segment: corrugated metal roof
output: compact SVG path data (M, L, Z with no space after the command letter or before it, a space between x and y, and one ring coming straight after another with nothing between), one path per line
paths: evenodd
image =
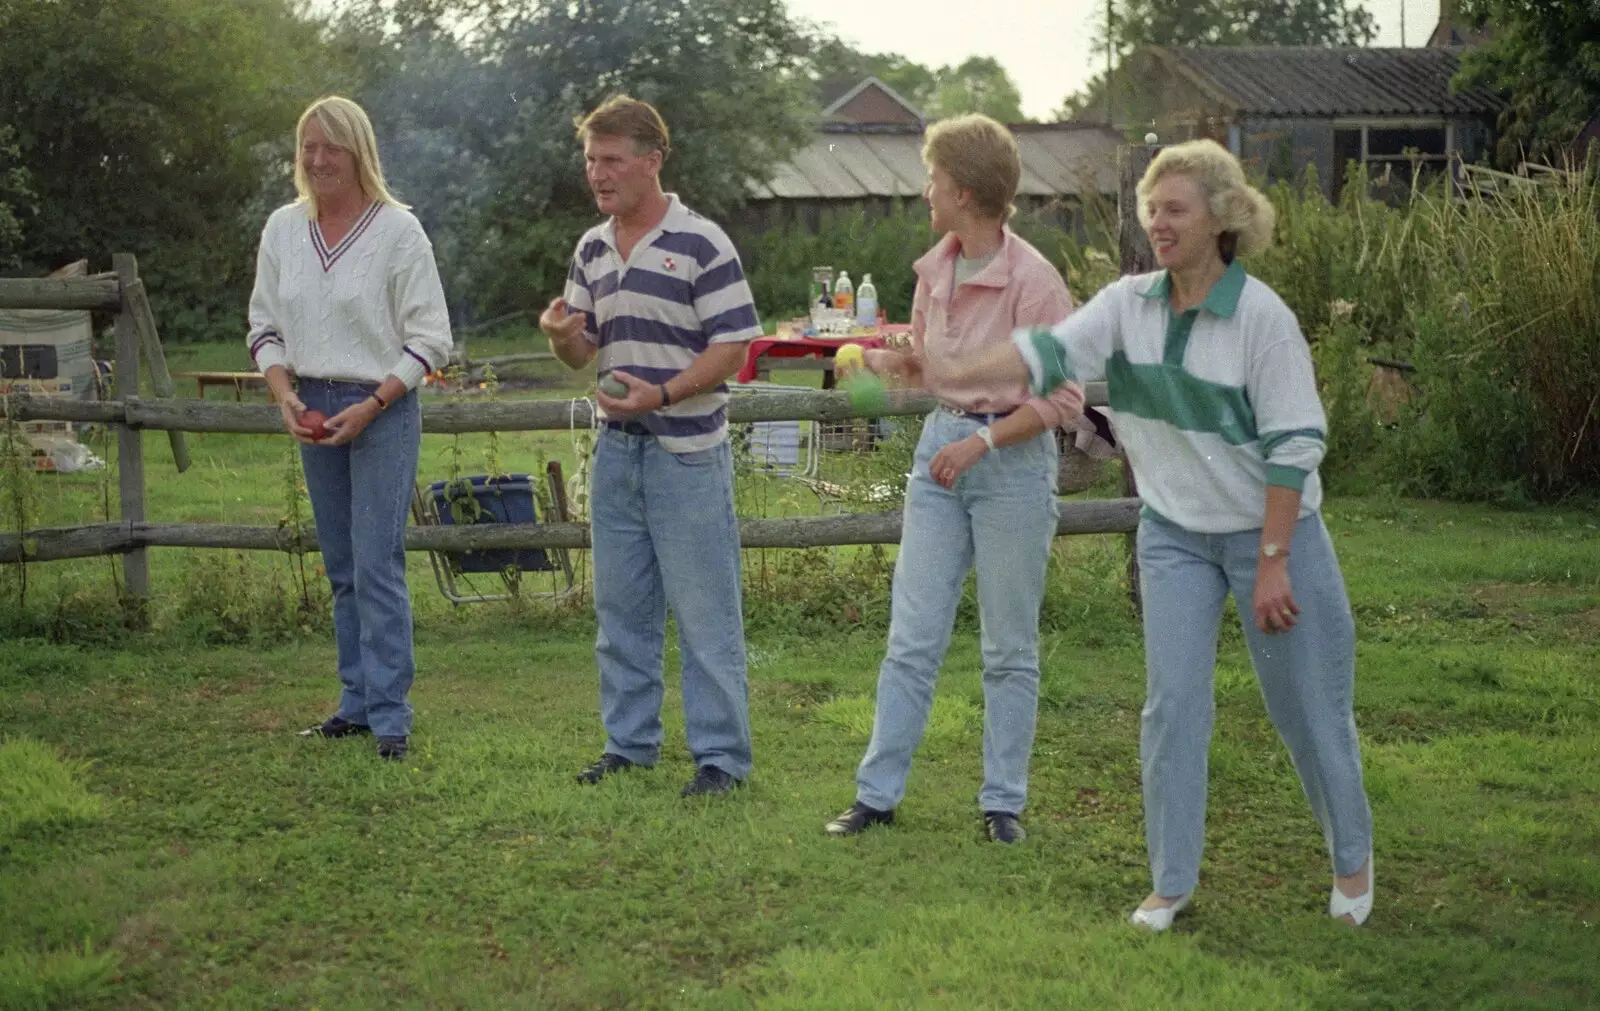
M751 187L753 199L802 199L845 200L872 197L914 197L920 195L928 179L921 159L922 133L909 130L829 130L820 132L786 164L780 166L767 182ZM1121 135L1103 127L1076 124L1024 125L1014 129L1024 167L1019 193L1030 196L1078 195L1085 192L1115 193L1117 183L1116 160Z
M1372 115L1484 115L1497 111L1502 105L1494 95L1478 90L1452 94L1449 82L1460 66L1457 53L1444 48L1268 47L1264 46L1204 47L1152 47L1152 52L1234 112L1250 115L1330 117Z
M1124 140L1120 133L1106 128L1077 125L1027 126L1014 127L1024 165L1045 179L1051 193L1078 194L1090 192L1113 194L1118 190L1117 157Z

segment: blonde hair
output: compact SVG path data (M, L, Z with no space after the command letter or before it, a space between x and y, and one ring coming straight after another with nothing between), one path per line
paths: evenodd
M979 114L969 114L934 123L926 132L922 153L923 160L930 170L936 167L947 173L956 185L971 192L979 210L987 216L1007 220L1015 213L1014 200L1021 179L1021 160L1016 140L1007 128L992 118Z
M576 132L579 140L584 142L589 136L622 137L632 140L636 154L643 155L653 151L660 151L664 161L670 152L670 136L666 124L653 105L623 94L612 96L591 112L575 121Z
M301 116L296 126L295 141L294 182L300 201L308 204L312 217L318 213L316 201L299 154L308 124L314 120L321 128L329 142L352 153L355 162L360 188L369 199L403 209L409 208L388 189L383 173L374 131L369 118L360 105L343 96L327 96L312 103Z
M1219 240L1219 250L1225 262L1231 262L1234 254L1248 255L1271 245L1275 221L1275 209L1266 196L1248 183L1239 160L1214 140L1202 139L1190 141L1165 148L1157 154L1137 186L1137 209L1140 223L1148 229L1150 222L1148 203L1151 191L1159 180L1170 174L1184 174L1197 184L1205 195L1210 213L1222 223L1224 231Z

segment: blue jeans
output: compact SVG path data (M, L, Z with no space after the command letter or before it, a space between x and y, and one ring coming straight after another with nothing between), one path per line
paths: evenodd
M750 773L751 749L741 597L739 533L733 505L733 462L728 442L696 453L674 454L662 448L654 436L628 434L606 426L599 432L592 480L591 511L601 717L608 736L605 750L641 765L655 764L664 735L660 715L664 691L663 655L666 611L670 607L678 623L687 741L696 766L713 765L741 780Z
M343 687L337 715L349 721L370 726L378 736L408 736L413 713L407 698L415 673L411 614L403 538L417 472L421 431L420 406L416 393L409 393L395 401L350 443L335 447L301 445L301 456L323 560L331 588L339 674ZM371 385L301 378L298 395L308 408L322 411L330 417L370 396Z
M1055 491L1058 452L1052 433L987 453L947 491L931 478L928 466L941 447L974 434L980 422L938 409L925 420L907 489L901 543L894 574L888 651L881 665L872 739L857 772L857 801L882 811L895 808L903 798L912 758L930 715L937 676L949 644L965 575L976 564L985 705L983 744L985 778L978 800L983 810L1020 814L1026 802L1028 767L1035 727L1039 677L1038 618L1058 515Z
M1137 531L1147 663L1147 699L1142 713L1141 756L1147 843L1154 891L1169 898L1191 892L1197 884L1204 839L1208 752L1214 716L1213 680L1222 607L1231 588L1269 716L1287 747L1329 849L1335 874L1354 874L1367 859L1372 843L1372 820L1364 787L1353 705L1356 631L1338 563L1320 515L1312 514L1296 523L1288 564L1293 597L1301 610L1294 629L1273 636L1255 626L1252 608L1261 530L1218 535L1197 534L1160 519L1144 518Z

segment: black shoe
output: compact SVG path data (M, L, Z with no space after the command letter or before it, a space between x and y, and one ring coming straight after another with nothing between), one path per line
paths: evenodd
M408 750L408 736L377 736L377 752L380 758L397 761L405 758Z
M874 825L891 825L894 820L894 810L878 810L857 801L846 811L826 824L825 831L831 836L847 836L857 834Z
M614 773L635 767L636 763L618 754L608 752L601 755L599 760L595 762L578 774L576 778L579 783L590 785L598 784L604 778Z
M321 724L299 731L299 736L305 737L318 736L331 739L335 739L373 733L370 726L348 721L334 714Z
M715 765L704 765L698 769L695 777L681 791L681 797L720 795L728 793L742 785L741 781Z
M983 813L987 837L992 841L1007 844L1019 842L1025 839L1027 834L1020 824L1017 815L1008 812L991 811Z

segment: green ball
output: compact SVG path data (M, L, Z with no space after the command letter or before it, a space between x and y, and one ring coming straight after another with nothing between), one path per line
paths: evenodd
M859 414L881 415L889 405L889 398L885 384L880 378L869 372L860 372L852 375L844 382L843 386L849 397L853 410Z
M610 397L617 399L622 399L627 397L629 393L629 387L613 375L608 374L601 378L598 384L598 389Z

